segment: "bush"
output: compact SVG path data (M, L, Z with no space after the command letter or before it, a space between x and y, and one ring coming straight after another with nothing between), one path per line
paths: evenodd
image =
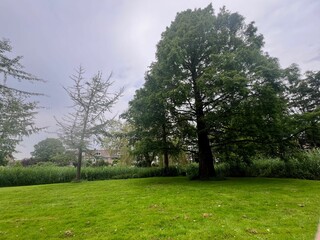
M254 177L268 177L281 178L285 177L290 178L309 179L314 180L320 180L320 151L316 149L313 150L305 151L292 155L291 158L285 161L278 158L266 158L260 157L252 161L252 164L247 167L246 175Z
M195 163L192 163L186 167L186 175L190 180L194 180L198 178L199 176L199 164Z
M247 171L247 176L256 177L275 177L277 178L286 177L286 168L285 163L284 161L277 158L274 159L270 158L260 158L253 160L252 164L248 166Z
M320 153L319 149L313 149L315 150L311 150L304 152L299 153L294 156L294 157L287 161L286 166L286 170L287 174L286 177L295 178L307 179L320 180Z
M248 164L242 161L238 161L234 160L236 161L230 161L232 162L228 163L228 176L233 177L245 177L249 176L248 173Z
M224 177L231 176L230 171L230 164L225 162L221 162L223 163L216 163L214 167L215 167L215 170L217 177Z
M21 161L22 166L26 167L29 166L36 165L37 161L36 159L32 158L26 158Z
M185 175L184 171L181 167L175 166L169 166L169 168L167 170L163 169L162 177L163 176L178 176Z

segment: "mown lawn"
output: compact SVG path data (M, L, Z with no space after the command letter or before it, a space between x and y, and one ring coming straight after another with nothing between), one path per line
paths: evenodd
M320 214L320 181L285 179L234 178L223 181L210 181L206 182L192 181L182 177L173 178L156 178L116 180L17 187L0 188L0 239L155 239L244 239L290 239L309 240L314 238Z

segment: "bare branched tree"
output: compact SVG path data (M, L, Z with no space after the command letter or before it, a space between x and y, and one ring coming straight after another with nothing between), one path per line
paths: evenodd
M115 92L108 92L113 83L111 80L111 73L105 81L102 77L102 73L100 71L88 81L84 77L84 69L80 66L76 73L70 77L73 81L73 86L68 88L64 88L71 99L73 103L72 107L73 111L60 120L56 119L60 130L60 135L68 147L73 149L77 149L78 156L76 180L81 180L81 175L82 153L88 150L89 142L94 139L100 141L101 137L100 136L105 134L105 132L110 120L106 117L106 113L111 111L112 108L122 94L124 89L122 88Z

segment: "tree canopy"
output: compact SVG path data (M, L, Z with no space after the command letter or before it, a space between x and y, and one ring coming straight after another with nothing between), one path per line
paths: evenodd
M203 9L187 10L179 13L169 27L162 33L160 41L157 46L156 61L151 64L142 88L137 91L134 99L130 102L127 114L128 118L135 126L142 139L137 146L146 141L149 151L169 142L168 139L180 142L180 148L195 146L198 158L200 178L205 179L215 176L214 161L232 161L236 166L240 162L249 163L252 155L262 154L284 158L288 148L295 147L295 141L294 132L299 130L297 123L299 118L292 115L289 109L303 113L304 123L308 125L305 131L300 129L305 137L315 144L318 128L315 127L317 120L317 105L318 73L308 72L303 81L295 69L282 69L279 64L278 59L272 57L263 50L264 42L263 36L259 33L253 22L246 23L244 17L237 13L233 13L223 8L216 14L211 4ZM164 125L166 130L165 135L162 128ZM154 148L150 143L156 143ZM167 136L161 140L162 135Z

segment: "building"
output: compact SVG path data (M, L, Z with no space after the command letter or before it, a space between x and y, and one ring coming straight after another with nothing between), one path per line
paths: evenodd
M91 161L94 163L99 160L102 160L107 163L112 164L113 164L113 161L120 158L120 152L117 151L115 154L109 154L111 153L107 150L100 150L94 149L96 150L90 150L84 153L83 157L85 161Z

